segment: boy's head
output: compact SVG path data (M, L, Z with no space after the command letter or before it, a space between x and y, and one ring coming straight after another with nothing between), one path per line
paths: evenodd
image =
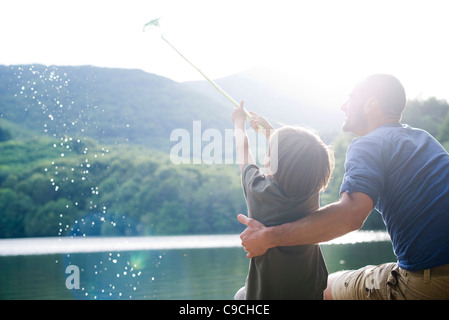
M308 196L325 189L330 179L334 164L333 152L322 141L319 136L309 130L304 128L287 126L276 130L271 137L269 143L269 149L266 161L267 172L273 177L275 181L289 197L299 197Z

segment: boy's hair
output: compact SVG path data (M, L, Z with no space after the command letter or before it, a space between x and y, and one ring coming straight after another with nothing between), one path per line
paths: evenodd
M269 143L270 163L275 181L288 197L295 198L310 196L325 189L330 179L334 166L334 158L333 153L328 146L325 145L318 135L308 129L297 127L286 126L275 131L271 137Z

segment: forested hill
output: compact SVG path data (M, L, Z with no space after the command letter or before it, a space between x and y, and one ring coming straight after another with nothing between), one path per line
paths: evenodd
M200 120L203 128L222 129L231 125L230 114L233 106L224 105L169 79L136 70L108 69L89 66L73 67L28 65L24 66L0 66L0 238L15 237L75 235L139 235L214 233L237 232L242 228L235 218L236 212L246 212L237 169L233 166L173 165L167 153L175 142L170 141L170 134L176 127L191 131L193 121Z
M0 117L25 126L29 129L52 136L88 136L100 142L111 144L131 143L159 149L168 152L170 144L170 133L177 128L191 129L193 120L201 120L203 128L215 128L220 130L230 125L230 116L232 105L225 105L172 80L139 70L112 69L89 66L74 67L64 66L24 65L20 66L0 66Z
M222 134L224 129L233 127L230 117L233 106L206 83L180 83L138 70L108 69L89 66L75 67L25 65L21 66L0 66L0 238L17 237L78 235L130 235L238 233L244 228L236 219L236 213L246 213L246 206L241 188L238 166L230 164L174 164L168 153L177 142L169 140L174 129L183 129L191 133L194 121L201 121L201 130L215 129ZM321 108L284 95L262 81L257 81L242 74L217 81L237 99L245 99L252 109L266 115L287 118L286 123L308 125L314 127L325 124L319 117L333 120L324 129L335 132L326 139L335 149L336 167L328 188L321 198L322 205L338 200L346 149L352 137L335 130L342 122ZM402 122L430 131L447 149L449 145L449 104L445 101L430 98L426 100L413 100L409 102ZM371 214L363 228L381 230L384 226L378 214Z

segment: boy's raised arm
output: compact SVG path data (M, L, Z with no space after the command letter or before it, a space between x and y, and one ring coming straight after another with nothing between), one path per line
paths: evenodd
M232 119L234 123L234 134L236 146L237 161L242 171L244 164L254 164L255 162L249 149L249 144L248 137L246 131L246 115L243 109L243 100L240 104L240 106L235 109L232 114Z

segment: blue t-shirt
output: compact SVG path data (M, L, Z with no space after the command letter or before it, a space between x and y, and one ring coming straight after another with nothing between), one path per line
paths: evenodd
M353 141L348 148L345 165L345 173L341 187L339 192L362 192L368 195L373 201L375 208L381 213L392 241L394 251L398 259L398 263L401 268L408 270L421 270L442 265L449 263L449 155L443 147L426 131L399 124L388 124L378 128L369 134Z

